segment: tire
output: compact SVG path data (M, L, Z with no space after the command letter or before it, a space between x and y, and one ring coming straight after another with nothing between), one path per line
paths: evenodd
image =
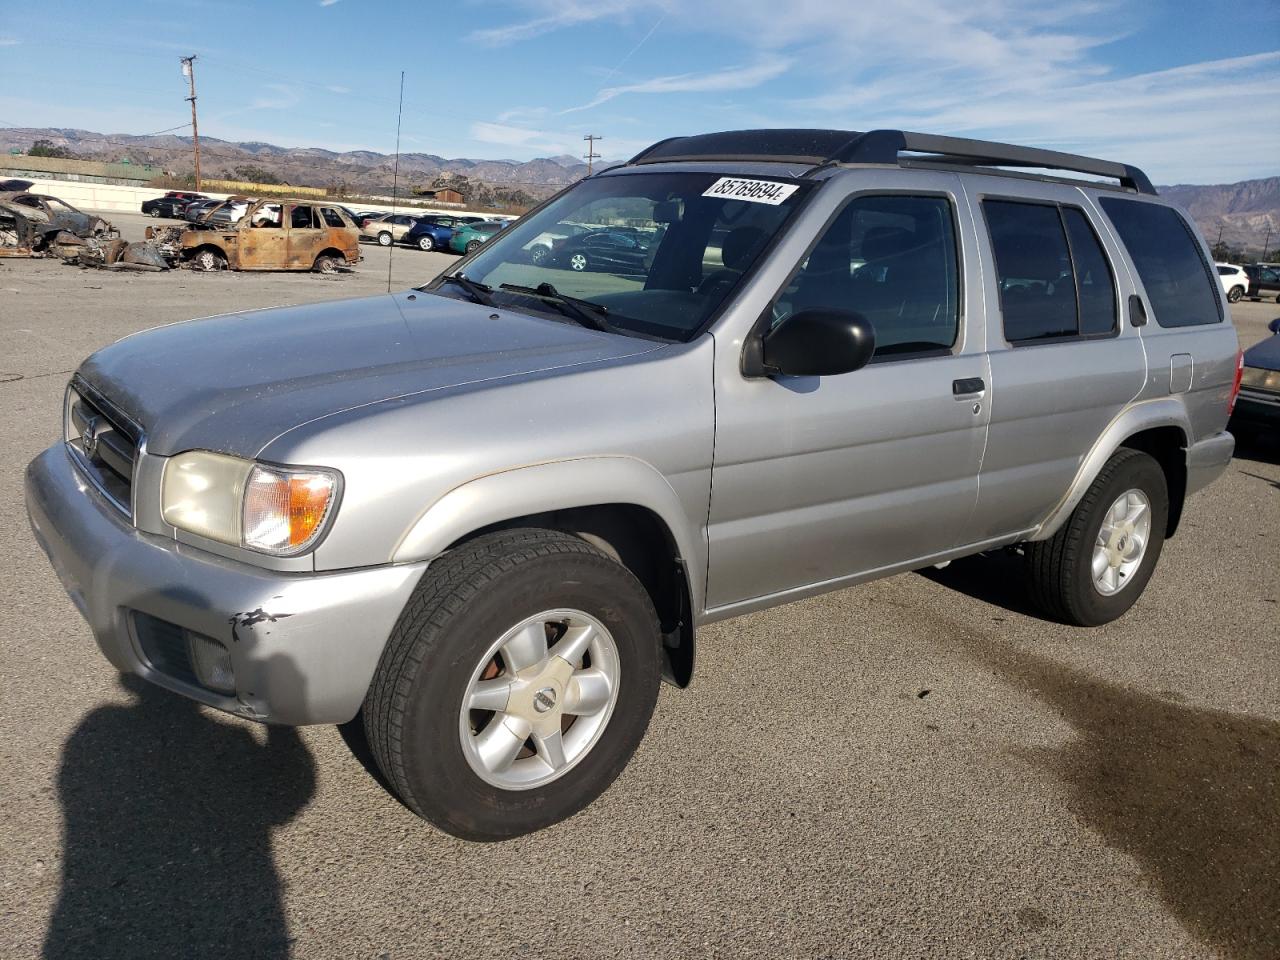
M377 234L377 241L380 246L389 247L393 244L393 238L391 232L382 231Z
M313 271L317 273L328 275L332 275L338 273L339 265L337 259L329 255L320 255L316 259L313 265Z
M1158 561L1166 534L1169 506L1167 486L1163 470L1153 457L1133 449L1121 448L1111 457L1061 529L1050 539L1031 543L1027 552L1029 583L1032 598L1047 616L1064 623L1080 626L1097 626L1114 620L1125 614L1143 593ZM1129 493L1131 502L1146 498L1146 535L1135 565L1126 571L1127 562L1117 568L1108 563L1114 590L1095 581L1094 566L1097 551L1109 552L1099 544L1104 535L1104 523L1114 519L1113 509L1121 507L1119 498ZM1137 542L1132 532L1126 534L1124 524L1118 524L1108 542L1116 550L1111 555L1117 558Z
M430 235L424 235L418 239L417 245L422 251L429 252L433 251L435 249L435 245L434 241Z
M474 253L483 243L479 240L470 240L465 246L465 253L468 254Z
M1227 298L1229 302L1234 303L1238 302L1244 294L1243 286L1233 286L1229 292Z
M384 650L361 712L375 762L404 804L443 831L464 839L490 841L523 835L561 821L587 806L616 779L641 741L655 705L661 672L659 626L649 596L631 572L594 546L570 534L540 529L517 529L484 535L451 551L432 564L404 610ZM502 726L492 728L521 753L484 774L474 745L500 714L462 708L477 684L509 675L506 648L495 646L518 625L531 624L546 645L558 642L552 625L561 614L593 622L612 646L612 655L601 646L600 671L616 668L599 726L583 728L592 738L572 744L573 730L596 717L559 712L576 695L584 703L585 680L556 680L563 697L547 686L529 693L543 678L524 684L523 710L553 710L541 720L564 730L559 772L543 759L543 742L510 734L510 723L523 723L512 704L503 699ZM514 777L519 768L551 778L543 783L534 776L519 787L501 786L493 778ZM549 654L541 663L569 670L563 658Z
M227 264L226 258L214 250L206 248L198 252L191 260L195 268L207 272L215 272L225 268Z
M578 272L582 272L589 269L590 263L586 255L582 253L574 253L569 257L568 262L571 269Z
M547 247L543 245L536 245L529 252L530 262L536 266L543 265L551 255L551 250Z
M160 218L160 212L158 208L153 207L149 212L149 215L153 218Z

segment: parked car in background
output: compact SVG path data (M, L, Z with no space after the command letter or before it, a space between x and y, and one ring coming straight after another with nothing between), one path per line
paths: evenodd
M1215 266L1228 300L1233 303L1237 301L1248 292L1251 280L1243 267L1235 264L1223 263L1216 263Z
M526 252L531 263L541 264L547 261L551 254L556 243L589 231L588 227L571 224L562 224L552 231L544 231L524 246Z
M154 217L179 218L189 204L198 200L209 199L206 195L187 191L168 191L164 196L143 201L141 205L141 213Z
M206 212L225 201L218 199L205 198L205 199L196 200L189 203L181 210L180 217L190 222L197 222Z
M210 271L228 268L238 270L312 270L322 273L334 273L344 264L354 264L359 260L358 231L354 223L332 204L302 200L283 199L251 201L237 222L221 226L209 218L183 230L178 242L178 255L198 269ZM236 201L227 201L227 207L233 207Z
M408 245L415 246L424 251L430 251L438 249L448 249L453 233L453 227L439 222L434 218L420 218L415 224L403 237L403 242Z
M1236 434L1265 431L1270 436L1280 438L1280 317L1268 323L1272 336L1254 345L1244 352L1240 389L1229 428Z
M1280 303L1280 268L1273 265L1255 264L1244 268L1249 281L1249 287L1248 296L1253 300L1259 300L1267 296L1274 296Z
M637 274L645 273L650 248L647 235L623 229L606 229L589 231L553 243L547 262L553 265L565 267L575 271L601 271Z
M5 179L0 181L0 193L15 193L28 191L35 185L33 181L21 179Z
M220 202L213 206L206 209L205 213L201 216L201 222L217 226L223 226L233 224L239 221L246 212L252 201L248 198L239 198Z
M385 215L378 219L369 221L364 224L361 231L363 238L373 239L381 246L390 246L397 241L401 241L417 222L413 216L402 214Z
M478 222L461 223L454 228L449 243L449 248L458 253L471 253L491 238L508 224L504 221L480 221Z

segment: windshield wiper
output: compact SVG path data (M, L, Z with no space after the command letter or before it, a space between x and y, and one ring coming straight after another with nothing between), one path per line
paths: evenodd
M487 306L494 306L491 295L492 288L484 284L472 280L461 274L453 274L443 277L441 282L451 281L462 287L474 302Z
M531 287L506 283L500 284L500 289L517 293L550 302L560 307L562 312L578 321L582 325L601 332L615 332L607 320L608 308L602 305L559 293L553 285L544 281L536 287Z

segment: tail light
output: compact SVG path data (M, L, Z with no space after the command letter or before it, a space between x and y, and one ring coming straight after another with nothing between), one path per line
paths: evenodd
M1238 349L1236 368L1234 378L1227 410L1229 417L1233 412L1240 391L1244 367L1243 360L1243 351Z

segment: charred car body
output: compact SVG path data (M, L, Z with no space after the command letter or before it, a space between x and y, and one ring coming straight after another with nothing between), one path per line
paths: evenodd
M311 270L330 274L344 265L354 265L360 258L358 245L359 229L335 204L285 199L253 201L238 219L231 223L219 223L216 209L191 226L147 230L148 238L154 240L161 253L171 261L189 263L193 268L210 271L225 269L242 270Z
M0 193L0 255L23 256L40 253L50 249L57 241L60 232L82 239L94 238L107 239L118 236L118 232L105 219L83 212L55 197L23 192Z

